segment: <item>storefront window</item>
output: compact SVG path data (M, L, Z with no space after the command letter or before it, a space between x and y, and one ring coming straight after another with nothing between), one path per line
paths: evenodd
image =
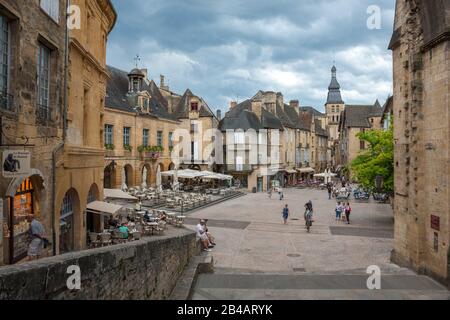
M34 190L33 185L30 179L26 179L21 185L17 191L16 194L12 200L11 207L11 216L10 221L12 221L12 226L10 229L10 250L11 258L10 256L11 263L15 263L21 260L27 256L28 244L28 232L30 227L30 223L34 215L34 211L33 194Z

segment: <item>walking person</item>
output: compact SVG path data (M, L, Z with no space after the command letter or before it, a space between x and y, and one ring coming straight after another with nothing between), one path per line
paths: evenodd
M304 207L305 207L304 220L305 218L305 227L308 228L308 224L312 224L310 223L314 222L313 217L313 206L312 201L308 201L310 202L306 203Z
M339 221L341 218L342 213L342 209L341 202L338 202L335 209L336 217L336 221Z
M331 200L332 194L332 187L331 183L327 183L327 187L329 198L329 200Z
M273 199L272 198L273 189L271 187L268 192L269 199Z
M290 214L289 209L287 203L285 207L283 210L282 214L284 222L284 225L287 225L287 221L289 217Z
M33 218L30 224L29 234L31 239L31 241L29 245L27 255L28 253L28 260L35 260L39 259L42 254L42 251L50 244L46 236L44 228L40 221L35 218Z
M281 202L284 198L284 196L283 189L281 188L279 188L279 194L280 200Z
M350 216L352 209L350 205L350 203L347 203L346 207L345 208L345 212L347 224L350 224Z

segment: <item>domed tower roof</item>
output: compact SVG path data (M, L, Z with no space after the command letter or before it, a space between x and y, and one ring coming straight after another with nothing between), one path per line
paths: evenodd
M128 76L132 76L145 77L145 73L141 70L137 68L134 69L129 72Z

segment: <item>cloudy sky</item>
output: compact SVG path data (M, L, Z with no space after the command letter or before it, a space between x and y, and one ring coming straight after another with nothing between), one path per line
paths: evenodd
M127 71L134 67L134 57L138 54L142 57L138 67L148 68L150 77L159 83L159 75L164 74L171 90L181 94L188 88L206 100L212 109L226 109L231 100L241 101L251 97L260 89L283 92L286 102L292 99L298 99L301 105L310 105L322 110L326 99L332 65L335 60L344 100L347 104L372 103L379 97L381 104L392 91L391 53L387 49L392 31L395 1L388 0L113 0L119 17L108 43L108 64ZM377 5L381 10L381 29L370 30L367 26L367 21L371 15L367 12L370 5Z

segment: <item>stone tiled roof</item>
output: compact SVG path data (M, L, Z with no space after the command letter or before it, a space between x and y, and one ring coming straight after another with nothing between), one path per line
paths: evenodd
M307 112L300 112L300 116L299 114L300 120L300 129L304 131L308 131L311 132L311 128L312 120L313 115L311 113Z
M314 107L308 106L303 106L305 107L300 107L300 111L304 112L308 112L309 113L316 117L325 117L325 114L320 112L316 109Z

